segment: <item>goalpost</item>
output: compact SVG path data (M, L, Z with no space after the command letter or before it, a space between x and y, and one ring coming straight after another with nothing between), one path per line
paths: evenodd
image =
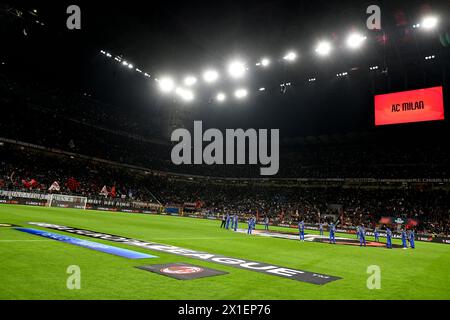
M84 209L86 209L87 199L87 197L79 196L75 196L59 194L50 194L50 195L47 201L47 206L50 207L71 208Z

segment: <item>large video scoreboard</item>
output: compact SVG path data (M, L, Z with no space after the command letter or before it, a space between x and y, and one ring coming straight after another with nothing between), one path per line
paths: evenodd
M418 122L440 120L444 120L443 86L435 87L409 91L378 95L375 96L375 126L394 124Z

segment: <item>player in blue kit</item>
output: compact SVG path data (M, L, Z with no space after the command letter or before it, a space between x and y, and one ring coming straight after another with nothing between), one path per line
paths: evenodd
M365 236L366 236L364 225L362 224L359 228L359 232L360 248L363 244L366 248L366 240Z
M251 217L248 221L248 227L247 234L252 234L253 222L253 217Z
M411 249L415 249L415 237L414 230L410 230L409 233L409 240Z
M336 244L335 237L335 227L333 223L332 222L329 226L329 241L330 245L331 243Z
M267 215L265 218L265 230L267 230L268 232L269 228L269 219Z
M323 228L323 224L321 223L319 223L319 233L322 237L324 235Z
M360 226L357 226L356 229L356 237L359 241L360 239Z
M230 221L230 216L228 213L226 216L226 223L225 227L228 231L229 227Z
M234 227L234 215L233 215L231 216L230 217L230 229L232 229L233 231Z
M388 227L386 230L386 247L390 249L392 248L392 233L390 229Z
M237 231L238 225L238 218L237 214L235 214L233 219L234 221L234 231Z
M299 231L300 241L304 241L304 222L303 220L299 222L298 225Z
M252 230L255 230L256 228L256 224L257 222L256 217L251 218L253 219L252 224Z
M379 242L379 232L378 227L375 227L374 232L375 241L378 242Z
M407 249L408 248L407 243L407 234L405 229L402 229L401 232L401 237L402 241L403 249Z

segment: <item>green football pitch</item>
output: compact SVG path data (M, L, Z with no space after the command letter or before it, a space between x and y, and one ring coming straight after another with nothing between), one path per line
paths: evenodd
M248 235L220 229L220 221L157 215L146 215L35 207L0 205L0 223L6 223L53 232L155 255L153 259L129 259L25 233L6 227L0 227L0 299L245 299L434 299L450 299L450 246L441 244L417 242L415 250L377 248L307 242ZM317 285L223 265L103 240L95 239L29 225L28 222L44 222L91 230L221 255L272 264L284 267L336 276L342 279L322 285ZM134 268L141 265L170 263L183 262L228 272L224 275L191 280L179 280ZM72 265L80 266L81 273L81 289L69 290L66 285L68 277L67 268ZM381 273L381 289L368 289L367 280L372 275L367 273L368 266L379 266Z

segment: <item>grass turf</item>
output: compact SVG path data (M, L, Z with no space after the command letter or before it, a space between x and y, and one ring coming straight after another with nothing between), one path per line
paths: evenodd
M21 206L0 205L0 223L10 223L22 226L47 230L26 224L31 221L52 223L87 229L217 254L275 264L281 266L342 277L342 279L320 286L208 262L90 238L85 239L156 255L157 259L132 260L24 233L8 228L0 227L0 299L246 299L450 299L450 246L441 244L416 242L416 250L408 250L334 245L252 236L219 229L220 221L164 216L117 213ZM182 281L133 268L140 265L185 262L225 271L230 274L220 276L186 281ZM66 281L69 276L66 272L69 265L78 265L81 270L81 290L67 290ZM369 290L365 284L368 278L367 269L369 265L378 265L381 269L381 290ZM49 230L61 234L65 232ZM80 238L85 237L69 234Z

